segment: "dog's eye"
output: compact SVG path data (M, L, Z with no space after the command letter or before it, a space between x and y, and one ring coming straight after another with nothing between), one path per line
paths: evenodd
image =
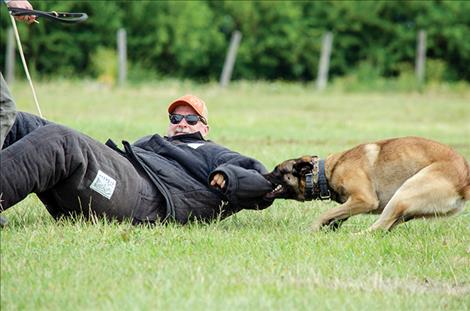
M301 175L298 170L294 169L292 171L292 175L296 177L300 177Z
M303 176L308 173L312 171L312 165L311 165L307 163L300 163L293 168L293 170L292 174L295 176L299 177Z

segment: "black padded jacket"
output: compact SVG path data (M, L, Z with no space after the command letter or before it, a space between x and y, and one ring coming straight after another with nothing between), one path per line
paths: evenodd
M263 195L272 190L271 184L261 175L268 172L259 161L230 150L211 141L206 140L199 133L187 134L170 137L163 137L157 134L145 137L132 144L123 141L124 153L137 165L145 171L166 200L167 217L181 223L185 223L190 220L210 221L216 218L222 219L244 209L264 209L272 204L272 200L265 199ZM224 190L220 191L209 186L210 181L217 172L224 175L226 182ZM108 141L108 145L114 147L112 142Z

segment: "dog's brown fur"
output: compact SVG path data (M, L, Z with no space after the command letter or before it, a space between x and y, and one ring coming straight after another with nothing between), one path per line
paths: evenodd
M334 199L342 205L321 215L312 228L317 230L325 226L336 228L351 216L363 213L372 213L381 214L379 218L369 229L373 230L380 229L389 230L399 223L420 217L449 216L462 210L466 201L470 199L470 170L468 162L460 155L449 147L438 142L416 137L406 137L378 141L374 143L362 144L344 152L332 154L325 159L325 173L331 189L335 194ZM306 156L297 159L286 160L265 177L275 186L279 184L283 187L282 192L272 196L302 201L305 199L304 194L305 181L299 173L304 165L311 165L312 157Z

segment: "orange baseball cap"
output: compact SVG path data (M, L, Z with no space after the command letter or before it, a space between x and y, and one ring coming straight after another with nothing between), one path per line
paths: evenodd
M195 95L187 94L173 101L168 107L168 113L172 113L176 108L177 107L181 105L188 105L192 107L196 112L206 120L207 123L208 119L208 110L206 105L205 102L196 96Z

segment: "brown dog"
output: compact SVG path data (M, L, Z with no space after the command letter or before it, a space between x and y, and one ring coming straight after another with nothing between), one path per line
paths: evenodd
M449 147L438 142L416 137L406 137L386 140L360 145L346 151L330 155L324 161L315 156L304 156L300 158L288 160L276 166L272 172L265 176L273 185L274 190L267 196L271 198L294 199L300 201L315 199L332 199L342 205L321 215L313 228L317 230L325 226L335 229L351 216L363 213L381 214L379 218L368 230L382 229L389 230L396 225L414 218L452 215L462 210L466 201L470 199L470 170L468 162L460 155Z

